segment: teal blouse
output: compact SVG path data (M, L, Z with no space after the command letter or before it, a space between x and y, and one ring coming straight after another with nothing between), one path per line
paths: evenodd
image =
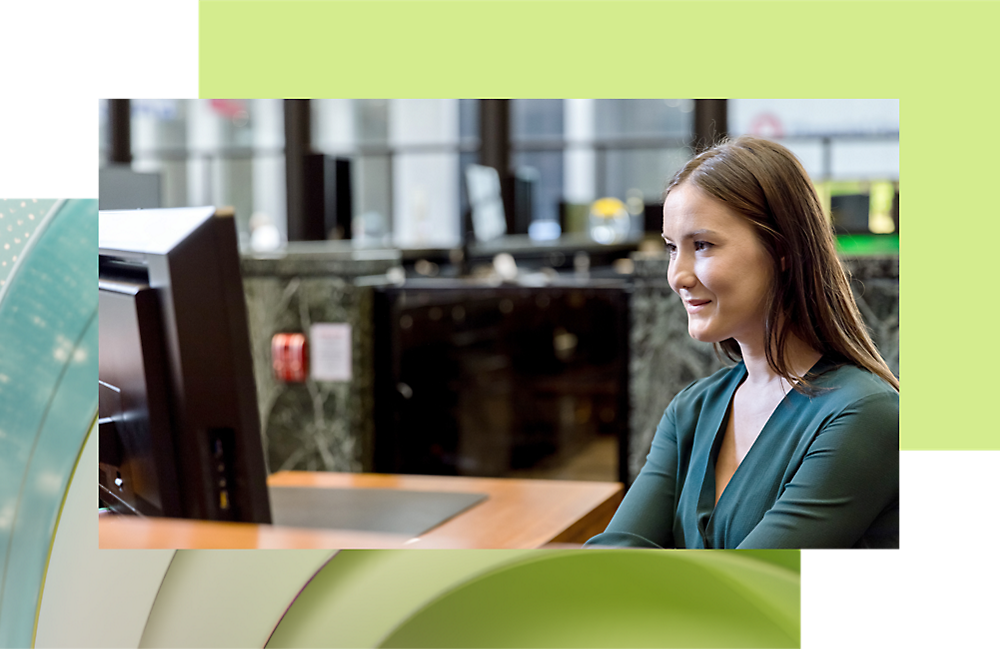
M898 548L898 528L898 393L880 378L852 365L838 365L823 357L806 377L818 390L812 397L791 390L777 407L733 475L716 506L715 462L725 429L732 397L747 373L743 362L689 385L671 401L655 433L647 461L604 533L591 538L586 545L679 548Z

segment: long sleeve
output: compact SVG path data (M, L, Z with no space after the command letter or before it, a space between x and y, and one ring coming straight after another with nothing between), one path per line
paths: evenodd
M898 442L898 396L884 392L860 399L846 407L818 432L794 474L774 504L740 544L738 548L805 548L888 547L898 546L898 491L899 469Z
M627 493L605 532L590 539L585 545L666 548L674 547L673 526L678 488L678 447L674 415L674 401L664 414L657 428L646 463Z

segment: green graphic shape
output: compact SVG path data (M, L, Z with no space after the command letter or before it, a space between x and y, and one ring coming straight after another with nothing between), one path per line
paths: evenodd
M308 584L281 620L268 642L267 647L373 647L402 621L429 602L475 576L534 554L531 550L345 550L337 554Z
M615 646L756 647L793 647L799 643L799 596L798 551L747 553L740 551L665 551L564 550L558 551L345 551L338 554L305 589L281 621L267 647L331 646L335 647L392 646L435 647L610 647Z
M301 590L336 552L331 550L246 551L242 550L177 550L164 578L150 612L138 647L261 647Z
M660 552L652 554L640 551L573 551L557 555L545 555L480 577L433 602L407 620L380 645L386 647L797 647L799 643L799 579L795 573L724 552Z

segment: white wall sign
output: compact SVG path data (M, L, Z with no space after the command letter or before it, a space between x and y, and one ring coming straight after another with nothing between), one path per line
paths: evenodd
M350 381L352 377L352 365L351 324L340 324L322 323L312 325L310 331L310 365L312 379L320 381Z

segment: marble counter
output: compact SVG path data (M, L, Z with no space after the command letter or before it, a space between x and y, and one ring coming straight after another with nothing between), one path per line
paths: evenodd
M687 332L687 315L679 299L670 289L666 279L668 261L666 255L633 253L635 271L631 310L632 320L630 340L630 397L631 407L628 469L630 480L636 476L644 463L656 428L667 405L678 392L694 380L707 376L724 366L711 345L692 340ZM892 371L899 377L899 257L843 257L844 264L851 275L851 285L861 313L881 353Z
M291 244L276 253L260 254L245 253L241 261L265 454L270 472L286 470L312 470L354 472L371 470L373 429L373 287L387 283L385 271L400 264L399 251L354 249L338 242L304 242ZM275 333L307 333L315 323L343 323L351 325L352 379L341 382L308 380L304 383L282 383L275 378L271 366L270 340Z

